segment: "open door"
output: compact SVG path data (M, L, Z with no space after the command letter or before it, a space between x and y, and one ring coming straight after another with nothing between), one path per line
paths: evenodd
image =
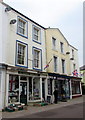
M27 103L27 82L25 82L21 81L20 84L20 103L28 104Z

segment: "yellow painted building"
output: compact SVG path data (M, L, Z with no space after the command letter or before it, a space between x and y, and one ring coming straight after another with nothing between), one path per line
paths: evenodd
M70 67L69 54L65 54L68 52L69 52L69 44L68 42L63 35L59 29L55 28L50 28L46 29L46 44L47 58L47 64L49 63L49 66L47 69L47 72L50 72L61 73L70 75L70 69L69 69ZM57 60L57 64L56 67L58 68L55 68L55 65L54 60L56 56ZM64 67L65 67L63 71L62 68L63 70L62 65L62 60L64 60ZM49 62L50 60L51 60L50 64Z

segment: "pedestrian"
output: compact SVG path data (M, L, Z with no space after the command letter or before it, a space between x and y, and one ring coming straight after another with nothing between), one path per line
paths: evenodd
M56 87L53 93L54 95L54 103L57 104L58 100L58 89Z

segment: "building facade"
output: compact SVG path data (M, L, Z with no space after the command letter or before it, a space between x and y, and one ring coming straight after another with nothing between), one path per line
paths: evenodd
M73 69L71 64L75 64L70 62L70 55L72 54L69 54L72 46L70 46L68 42L60 31L59 29L47 29L35 22L16 10L6 4L2 2L1 4L0 2L0 27L1 25L0 32L0 83L0 99L1 97L0 105L0 109L4 108L4 107L9 105L11 103L18 103L16 102L22 103L29 104L33 102L40 102L43 100L47 101L49 97L51 98L55 87L58 87L59 91L59 95L58 97L60 101L61 99L61 91L62 93L61 87L65 90L66 94L66 98L72 98L72 79L75 79L75 81L79 81L78 86L79 84L81 88L80 79L81 78L75 77L73 77L72 73ZM80 87L79 90L79 95L81 95L81 89ZM78 70L78 66L76 61L76 66L75 68ZM74 93L77 94L76 97L78 93ZM75 51L76 53L76 48Z
M48 76L48 78L50 82L51 89L49 90L52 91L50 94L51 95L54 90L55 87L57 87L59 91L59 94L58 97L60 101L62 98L62 90L63 88L66 94L66 98L70 98L82 95L81 86L81 78L78 77L77 73L79 73L78 57L77 52L78 50L69 44L65 37L64 36L59 29L55 28L47 28L46 31L46 53L47 59L46 59L48 64L49 64L47 68ZM76 75L73 74L76 69L77 71ZM49 62L50 60L50 64Z
M0 19L1 17L0 22L1 29L0 27L1 33L0 31L1 36L0 41L0 50L0 56L2 56L2 58L0 58L0 65L1 70L0 74L1 80L0 89L2 102L2 106L0 105L2 108L13 102L19 102L23 103L23 102L27 104L29 102L36 101L42 101L42 96L46 97L45 94L46 94L45 92L43 96L42 93L42 84L45 90L46 86L46 74L44 74L45 71L43 67L44 66L46 65L45 46L45 28L36 23L17 11L7 5L3 3L1 4L0 5Z

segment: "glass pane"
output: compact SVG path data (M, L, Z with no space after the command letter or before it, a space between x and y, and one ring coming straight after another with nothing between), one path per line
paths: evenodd
M19 100L19 77L18 76L10 75L9 78L9 94L8 101L9 103L14 102L18 102Z

